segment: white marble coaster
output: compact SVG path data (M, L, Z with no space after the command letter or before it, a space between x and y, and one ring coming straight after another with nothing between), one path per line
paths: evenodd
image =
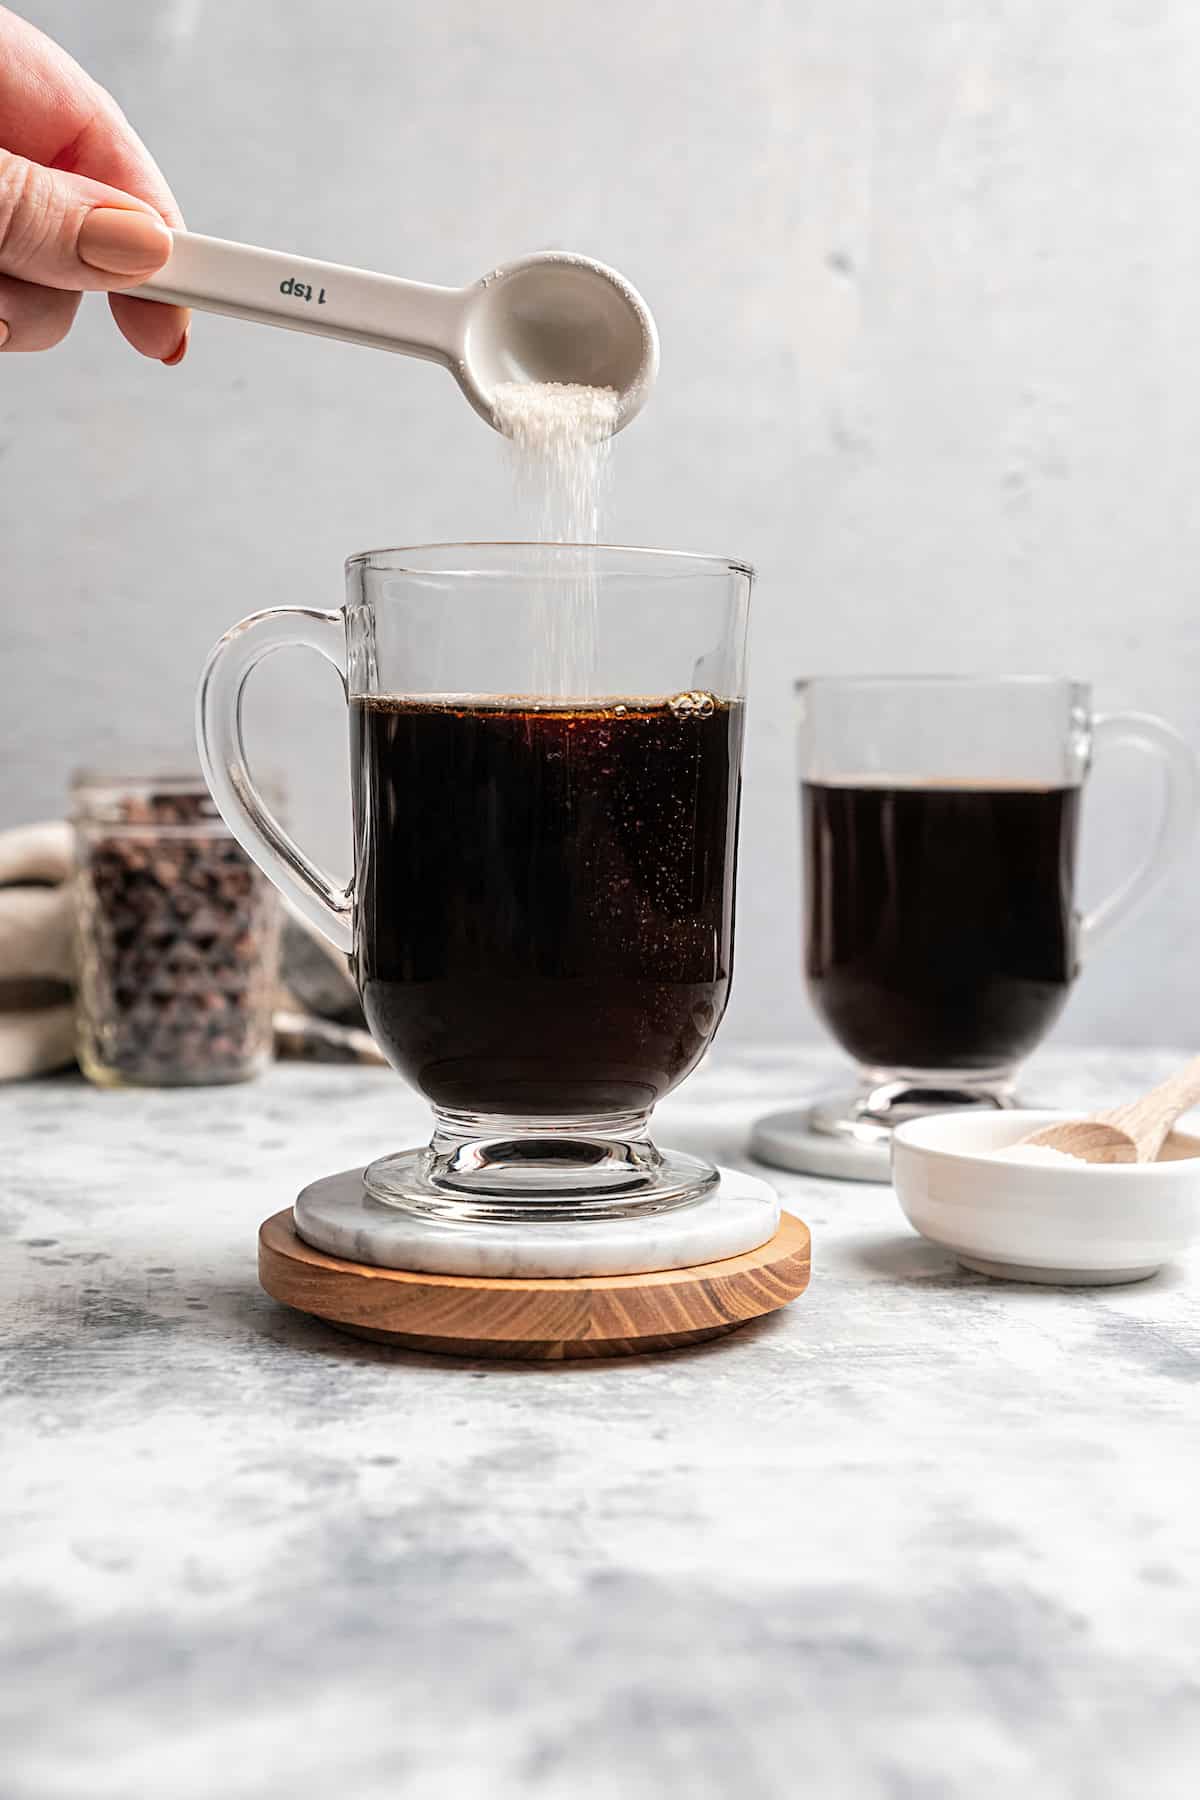
M749 1146L751 1155L769 1165L797 1172L857 1181L890 1183L890 1145L886 1142L865 1142L813 1130L810 1121L810 1107L801 1107L767 1115L756 1122L752 1129Z
M648 1273L721 1260L758 1248L776 1234L780 1217L780 1201L765 1180L722 1167L719 1187L711 1197L674 1211L623 1220L522 1224L449 1223L412 1214L373 1199L362 1186L362 1169L343 1171L312 1183L299 1193L294 1209L296 1233L310 1245L336 1257L363 1264L422 1273L527 1279Z

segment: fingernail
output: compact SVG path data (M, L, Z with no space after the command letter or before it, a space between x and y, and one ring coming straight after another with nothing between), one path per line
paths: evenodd
M10 335L10 328L6 322L0 319L0 349L4 346Z
M161 359L165 366L177 366L184 358L187 352L190 334L190 324L184 330L173 352L168 356Z
M170 254L172 243L171 235L166 225L149 213L112 207L97 207L87 214L78 234L77 247L80 258L91 266L107 273L125 274L150 273L160 267Z

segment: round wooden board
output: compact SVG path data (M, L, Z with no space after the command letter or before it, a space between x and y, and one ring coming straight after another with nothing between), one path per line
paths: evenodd
M424 1351L464 1356L551 1360L620 1356L679 1347L722 1335L797 1298L807 1287L810 1271L810 1233L801 1221L784 1212L776 1236L755 1251L686 1269L634 1275L511 1280L435 1275L372 1267L338 1259L312 1248L297 1236L290 1208L264 1221L259 1233L259 1277L264 1290L275 1299L359 1337Z

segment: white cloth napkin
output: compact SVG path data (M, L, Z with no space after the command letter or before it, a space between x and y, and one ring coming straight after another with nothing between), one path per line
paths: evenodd
M73 864L71 827L61 822L41 822L0 832L0 1080L19 1079L68 1065L74 1059L73 970L70 878Z

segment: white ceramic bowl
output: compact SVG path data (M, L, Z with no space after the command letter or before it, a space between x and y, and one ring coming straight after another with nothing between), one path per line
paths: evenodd
M893 1138L893 1181L902 1209L916 1230L973 1270L1006 1279L1057 1284L1114 1284L1145 1279L1200 1235L1200 1140L1173 1133L1159 1162L1143 1165L1036 1166L996 1160L991 1152L1010 1147L1039 1128L1078 1114L1014 1110L1005 1112L959 1111L927 1116L898 1126Z

